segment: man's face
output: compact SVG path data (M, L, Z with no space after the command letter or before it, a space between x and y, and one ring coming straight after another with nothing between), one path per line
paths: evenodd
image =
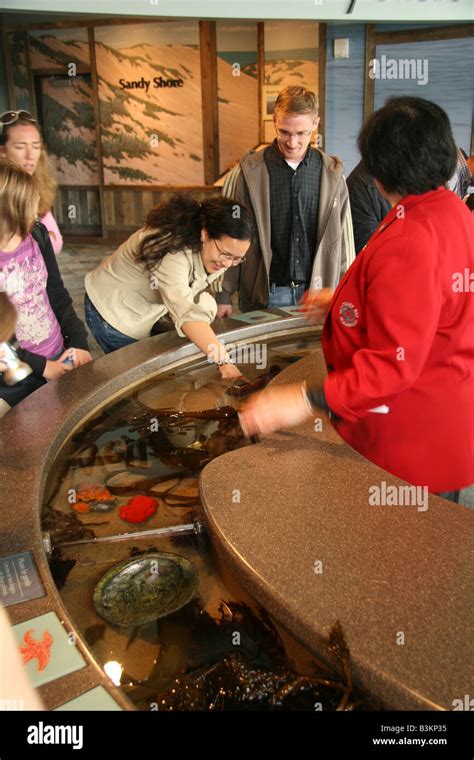
M304 157L311 140L312 133L316 130L319 123L319 117L314 117L310 114L303 114L301 115L274 115L274 123L278 147L285 159L293 161L301 161Z

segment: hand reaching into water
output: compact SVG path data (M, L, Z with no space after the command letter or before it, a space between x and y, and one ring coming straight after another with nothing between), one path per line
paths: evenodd
M310 324L316 324L324 321L325 316L330 304L333 294L332 288L324 288L319 290L309 290L305 292L301 300L301 311Z
M262 393L253 396L239 413L239 418L242 429L247 436L258 434L263 435L268 434L283 427L288 427L300 424L311 418L312 410L304 394L302 384L291 384L285 386L265 389Z
M219 372L222 379L226 380L230 380L242 377L242 373L235 364L229 363L230 364L225 364L219 367Z

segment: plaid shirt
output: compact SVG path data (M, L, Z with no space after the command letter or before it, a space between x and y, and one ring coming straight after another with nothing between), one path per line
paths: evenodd
M455 172L452 178L447 183L447 188L457 194L463 200L465 196L468 193L471 182L471 172L464 156L460 149L457 147L457 162Z
M317 151L309 147L303 160L295 171L290 167L279 150L275 139L271 146L264 150L264 159L269 176L270 194L272 262L270 273L270 284L274 283L278 286L288 286L291 281L300 282L309 282L314 259L317 233L317 223L321 169L321 157Z

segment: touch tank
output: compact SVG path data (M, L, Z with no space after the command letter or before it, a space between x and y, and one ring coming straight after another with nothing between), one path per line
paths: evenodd
M46 484L41 523L52 576L68 613L98 664L138 710L217 710L240 709L283 710L344 710L380 708L381 703L353 686L349 653L341 626L335 625L326 643L327 651L313 652L303 647L244 590L217 554L207 534L199 492L199 475L207 463L226 452L245 447L252 458L252 442L244 439L236 413L249 393L313 350L320 351L319 328L292 333L287 330L267 334L258 345L266 360L241 366L249 383L222 383L206 360L193 358L167 367L103 405L70 435L57 457ZM330 660L339 662L337 669L327 664Z

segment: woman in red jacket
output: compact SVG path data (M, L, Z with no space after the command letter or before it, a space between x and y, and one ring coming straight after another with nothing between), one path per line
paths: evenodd
M474 219L459 197L444 187L456 164L456 148L446 113L434 103L415 97L392 98L367 120L357 142L367 169L376 179L378 188L393 206L338 286L330 302L324 326L322 344L329 373L322 386L291 385L268 390L251 401L241 414L241 423L248 434L268 433L277 428L299 423L311 416L317 406L330 411L339 434L366 458L396 476L457 501L460 489L474 483Z

